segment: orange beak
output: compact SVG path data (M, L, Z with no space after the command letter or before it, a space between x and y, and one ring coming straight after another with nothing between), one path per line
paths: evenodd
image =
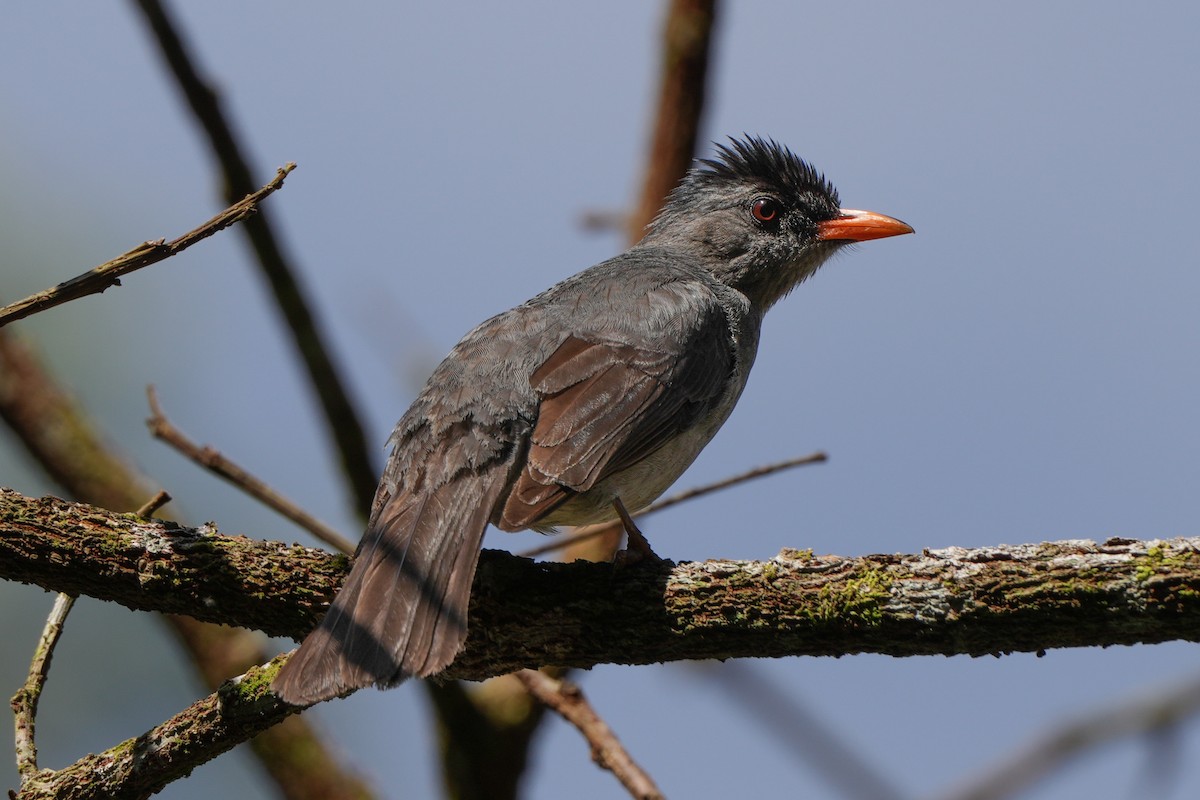
M913 233L915 229L900 220L874 212L848 209L840 209L838 218L817 223L817 239L823 241L848 241L857 242Z

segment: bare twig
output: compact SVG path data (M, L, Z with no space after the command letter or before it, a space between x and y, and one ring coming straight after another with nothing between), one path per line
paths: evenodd
M634 516L644 517L688 500L707 494L735 486L742 483L796 467L822 463L829 459L824 452L817 452L809 455L786 460L751 469L724 479L687 490L655 502Z
M217 215L200 226L169 242L162 239L147 242L114 259L69 280L0 309L0 327L12 322L76 299L101 292L113 286L120 285L120 277L164 260L238 222L245 220L256 212L261 201L281 187L285 178L297 166L291 162L278 169L274 179L256 191L249 193Z
M136 511L136 515L143 518L151 518L154 513L172 500L171 495L164 490L160 490L159 492Z
M694 498L795 467L826 462L828 457L824 452L817 452L812 454L782 461L748 470L712 483L706 484L681 492L658 501L634 514L634 518L641 518ZM548 544L522 551L520 555L524 557L536 557L604 534L621 523L614 522L583 527L566 536L557 538Z
M147 420L147 426L154 437L166 443L191 460L235 486L286 518L308 531L317 538L344 553L354 553L355 545L328 525L318 519L210 446L197 445L167 419L159 403L154 386L147 386L147 395L152 415Z
M1200 711L1200 678L1193 678L1183 683L1136 699L1126 699L1115 705L1085 714L1037 737L990 769L978 775L962 786L939 796L944 800L998 800L1015 795L1071 760L1103 743L1127 736L1156 733L1174 727Z
M257 256L261 271L291 332L298 354L308 371L311 385L321 404L327 420L329 433L339 453L355 509L364 515L369 510L379 475L367 446L362 423L320 331L316 316L267 214L260 214L249 220L244 229ZM208 137L214 154L224 174L227 196L239 196L251 182L252 171L232 126L222 110L218 95L201 73L181 33L159 0L136 0L160 50L197 122Z
M32 660L27 680L11 701L15 719L15 744L18 772L23 783L38 772L35 740L35 724L38 702L48 676L54 650L61 635L64 623L76 599L74 595L58 593L42 632Z
M564 680L557 680L535 670L527 669L514 673L528 691L541 702L555 711L580 731L590 746L593 759L597 765L612 772L633 797L639 800L661 800L664 796L652 779L632 758L611 729L599 716L588 702L577 685Z

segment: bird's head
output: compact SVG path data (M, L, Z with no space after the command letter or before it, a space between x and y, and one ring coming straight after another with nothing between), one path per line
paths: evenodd
M717 147L717 158L700 161L671 193L660 213L649 227L642 244L679 249L695 257L719 279L744 293L764 310L817 270L832 253L845 244L914 232L909 225L885 215L841 208L836 189L811 166L775 141L749 136Z

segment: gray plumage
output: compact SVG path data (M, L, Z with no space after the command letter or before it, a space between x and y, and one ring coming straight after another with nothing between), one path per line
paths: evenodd
M743 390L756 352L765 310L810 275L846 241L912 231L900 222L876 215L889 232L858 235L857 212L842 212L834 188L812 168L773 141L749 138L719 148L719 159L701 162L674 191L642 240L629 251L575 275L470 331L438 366L391 436L392 449L351 574L323 621L282 668L273 687L289 703L308 704L371 684L383 687L439 672L452 661L465 642L470 591L484 529L489 522L506 531L586 524L615 519L614 499L633 512L649 504L677 479L726 420Z

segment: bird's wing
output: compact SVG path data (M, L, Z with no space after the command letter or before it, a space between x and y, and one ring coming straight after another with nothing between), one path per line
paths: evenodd
M531 375L531 384L541 399L523 469L516 477L497 525L514 531L529 526L574 495L585 491L612 474L618 473L649 456L712 409L724 393L733 373L736 356L727 316L715 303L701 314L687 330L637 344L571 334Z

